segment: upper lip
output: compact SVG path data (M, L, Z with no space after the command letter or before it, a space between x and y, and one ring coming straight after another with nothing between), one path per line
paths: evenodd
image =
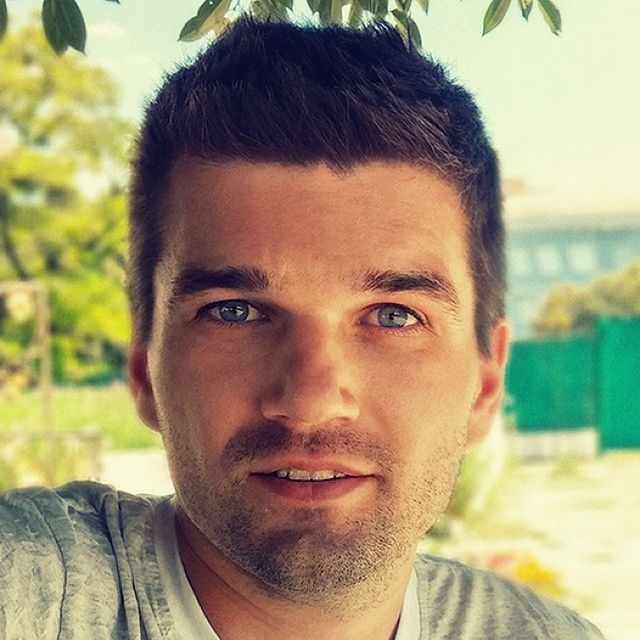
M252 474L266 475L275 473L277 471L294 469L312 472L325 471L331 471L340 473L349 476L367 476L374 475L372 471L364 468L364 465L360 465L349 463L328 457L313 458L295 457L284 457L265 461L251 470Z

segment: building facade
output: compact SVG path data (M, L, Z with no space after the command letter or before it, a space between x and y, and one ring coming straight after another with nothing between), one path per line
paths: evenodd
M640 215L590 217L586 216L565 216L553 218L538 217L508 221L507 226L506 244L507 258L507 313L512 325L513 338L517 340L531 337L533 333L532 324L539 314L549 292L562 283L586 283L607 272L620 270L633 261L640 259Z

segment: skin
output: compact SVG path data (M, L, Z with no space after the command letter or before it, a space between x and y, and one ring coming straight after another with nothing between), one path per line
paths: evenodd
M156 296L152 336L146 345L134 337L130 361L131 384L140 417L162 434L177 494L179 548L185 569L205 614L223 640L294 637L308 640L333 637L388 640L395 631L418 540L447 506L464 452L486 434L501 398L508 334L504 321L493 327L491 356L480 354L474 331L474 296L469 264L465 220L457 189L429 170L392 162L367 163L340 175L322 164L308 167L232 162L217 164L186 157L175 164L168 189L164 253L155 275ZM266 475L279 468L345 471L351 479L330 480L319 489ZM229 267L259 269L269 285L247 291L241 283L211 279L211 272ZM420 279L389 280L388 273L424 276ZM239 320L220 302L233 300Z

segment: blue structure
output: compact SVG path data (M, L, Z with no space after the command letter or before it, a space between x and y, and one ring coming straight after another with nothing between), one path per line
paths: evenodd
M552 218L539 217L508 221L506 246L508 271L507 314L511 321L514 339L524 339L532 336L532 321L537 317L549 292L561 283L585 283L606 272L619 270L634 260L640 259L640 215L594 217L578 216L567 216Z

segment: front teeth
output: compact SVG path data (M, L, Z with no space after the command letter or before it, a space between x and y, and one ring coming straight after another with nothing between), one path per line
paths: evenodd
M342 478L346 477L346 474L329 470L323 470L311 472L310 471L295 469L287 469L285 470L279 470L275 472L275 475L280 478L296 481L317 481L328 480L336 478Z

